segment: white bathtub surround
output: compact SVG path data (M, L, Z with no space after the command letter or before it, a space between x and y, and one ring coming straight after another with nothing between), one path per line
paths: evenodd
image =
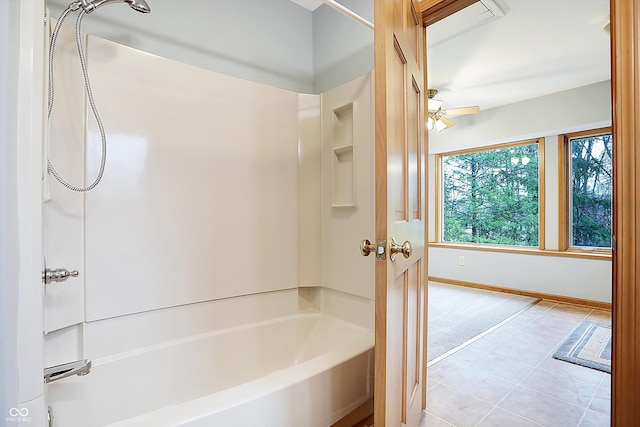
M59 424L67 427L93 425L144 426L203 425L245 426L261 420L257 425L274 426L328 426L371 397L373 365L372 352L374 336L371 331L320 313L309 313L282 317L179 339L93 360L91 375L63 380L48 384L47 393L54 405L55 416Z
M374 239L375 227L374 161L373 102L372 72L322 94L322 231L322 286L373 300L374 296L374 261L360 254L358 245L364 239Z
M101 112L109 143L109 162L102 183L86 197L86 318L93 320L177 305L297 286L297 185L298 97L296 93L229 77L137 51L90 35L89 42L90 71L96 102L102 100ZM95 125L89 119L87 176L92 176L100 155L95 149L99 136Z
M47 285L44 289L45 319L45 332L55 331L70 325L81 323L84 319L84 235L82 224L84 217L84 194L70 191L59 184L53 176L46 173L43 188L44 193L43 220L45 255L48 268L67 268L71 270L79 270L79 277L71 278L64 282ZM49 126L49 136L45 144L45 153L61 176L72 185L83 187L85 180L84 161L85 157L86 105L82 72L75 43L75 31L70 26L62 26L58 34L58 39L54 59L54 103ZM83 34L82 40L85 44L87 39ZM49 23L53 29L56 21ZM94 175L86 180L94 180Z
M88 194L66 194L53 187L47 206L47 229L61 222L63 232L53 233L47 246L67 267L81 269L77 281L57 285L45 297L48 324L45 345L47 366L83 359L92 359L92 373L47 384L45 401L52 406L57 426L120 425L251 425L330 425L372 397L373 266L361 260L356 247L341 246L340 253L349 255L325 277L321 269L326 237L322 230L322 155L321 120L321 97L317 95L303 95L214 73L88 36L87 57L94 95L107 134L108 162L101 184ZM332 96L353 110L342 118L354 131L353 148L355 169L362 175L371 156L370 74L335 91ZM86 133L86 161L61 162L87 180L99 165L98 134L94 121L75 119L75 107L54 118L55 139L73 141ZM76 86L62 75L57 97L82 105ZM353 259L370 271L371 278L349 276L343 262ZM367 226L359 217L370 210L360 195L348 212L359 212L349 223ZM59 243L65 232L82 246ZM64 52L71 40L60 39L58 49ZM70 142L61 148L82 153ZM66 202L69 197L80 197L82 203ZM338 223L345 210L336 209Z
M324 287L322 287L320 295L321 301L320 306L323 313L330 315L365 328L374 332L375 316L375 300L348 293Z
M298 215L298 263L299 267L298 286L318 286L322 284L320 260L322 256L320 243L322 238L321 221L321 191L322 187L321 164L321 99L320 95L304 94L299 94L298 106L299 110L298 119Z
M277 318L294 315L300 313L297 288L279 291L263 293L186 305L86 323L84 327L84 357L95 359L108 357L121 353L138 350L147 347L184 339L193 336L239 327L258 322L269 321ZM124 329L127 333L123 334Z

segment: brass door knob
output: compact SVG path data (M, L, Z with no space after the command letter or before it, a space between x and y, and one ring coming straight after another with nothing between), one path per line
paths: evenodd
M409 258L412 253L412 246L410 242L406 241L401 245L396 242L394 237L392 239L389 250L390 256L391 261L394 261L397 254L401 253L404 258Z
M376 251L376 245L371 243L368 239L366 239L361 242L360 249L361 254L365 257L369 255L373 252L374 254Z

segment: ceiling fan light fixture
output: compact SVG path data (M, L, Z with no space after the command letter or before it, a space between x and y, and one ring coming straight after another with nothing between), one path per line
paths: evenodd
M427 122L427 128L430 132L434 127L438 132L456 125L456 124L445 116L452 115L457 115L476 114L480 112L479 106L472 106L456 108L452 109L442 110L443 100L434 99L438 92L436 89L428 89Z
M440 132L445 129L447 128L447 126L442 120L438 119L437 119L434 124L435 127L438 132Z
M432 98L429 98L428 101L428 110L431 111L438 111L441 107L444 101Z

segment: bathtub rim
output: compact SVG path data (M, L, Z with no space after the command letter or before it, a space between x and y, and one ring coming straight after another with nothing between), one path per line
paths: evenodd
M322 312L307 312L281 316L234 326L227 327L206 332L199 333L144 346L133 349L120 352L110 355L92 359L92 365L96 367L143 355L164 349L226 334L274 324L298 319L315 318L319 320L323 318L328 318L334 321L348 325L353 328L364 334L368 333L373 334L373 332L361 326Z
M275 371L256 379L219 391L183 402L173 404L142 414L108 424L104 427L138 427L152 425L159 427L178 426L198 421L219 412L242 405L272 393L277 392L330 370L335 367L370 352L371 364L373 361L374 333L368 329L322 313L303 313L255 323L272 323L288 319L303 317L328 317L353 326L362 331L362 335L352 342L338 349L334 349L310 359ZM354 408L366 401L370 395L360 401L352 402ZM373 384L366 384L372 395L373 389ZM211 333L197 335L211 335Z

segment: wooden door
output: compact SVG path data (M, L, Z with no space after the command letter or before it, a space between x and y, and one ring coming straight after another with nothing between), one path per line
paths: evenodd
M425 160L426 136L424 126L424 30L417 2L410 0L375 0L375 110L376 196L376 240L386 240L387 253L384 260L376 259L375 278L376 320L374 414L376 427L418 426L423 407L425 356L426 259L425 244ZM412 246L412 253L407 259L400 253L391 261L392 237L401 245L407 240Z

